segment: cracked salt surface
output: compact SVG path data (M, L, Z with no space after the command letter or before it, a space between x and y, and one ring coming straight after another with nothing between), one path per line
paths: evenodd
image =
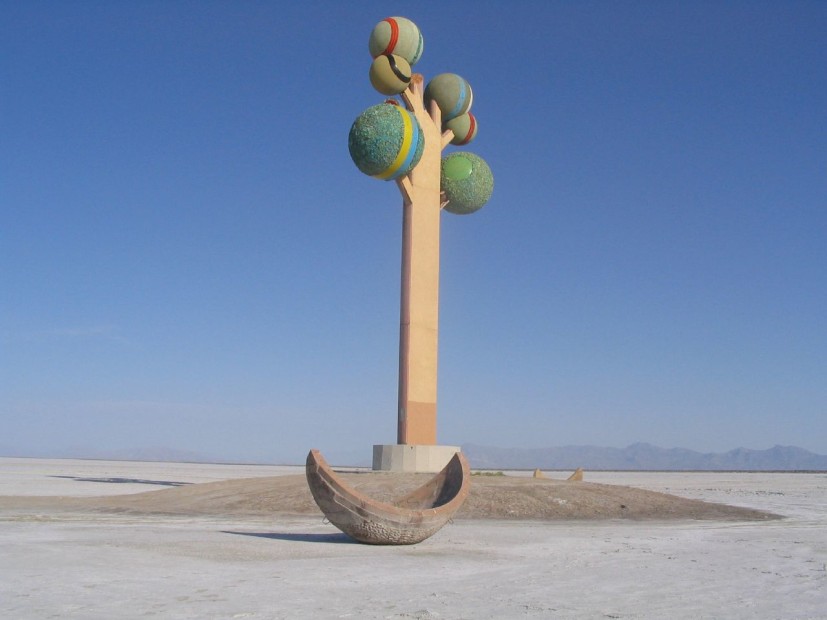
M425 542L411 547L371 547L352 543L320 518L276 517L269 519L78 514L21 515L0 512L0 618L162 618L166 619L291 618L825 618L827 602L827 474L586 472L587 481L635 486L684 496L774 511L788 516L785 520L760 522L624 521L553 522L456 521ZM80 495L145 491L160 487L132 482L106 484L50 476L188 482L251 476L250 467L0 459L0 496L23 487L30 495ZM277 468L253 469L269 477Z

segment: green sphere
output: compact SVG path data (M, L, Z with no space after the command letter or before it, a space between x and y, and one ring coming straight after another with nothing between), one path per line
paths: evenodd
M348 141L350 156L360 171L367 175L384 180L395 180L409 173L418 163L424 149L424 137L416 117L401 106L384 103L368 108L355 120L350 130Z
M467 152L455 152L443 158L441 162L441 188L448 203L445 207L445 211L460 215L469 214L481 209L491 197L493 190L493 175L487 163L477 155Z

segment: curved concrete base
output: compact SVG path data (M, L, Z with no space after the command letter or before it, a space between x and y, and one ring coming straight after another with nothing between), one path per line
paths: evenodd
M445 468L420 487L390 503L379 502L348 486L330 467L317 450L311 450L306 460L306 474L309 487L316 503L331 523L356 540L367 544L388 545L414 544L426 539L444 526L462 505L468 495L470 483L470 471L467 462L461 453L455 453Z
M456 446L431 445L389 444L373 446L373 471L386 471L410 473L433 473L441 471L450 460L456 452L461 452L460 447Z

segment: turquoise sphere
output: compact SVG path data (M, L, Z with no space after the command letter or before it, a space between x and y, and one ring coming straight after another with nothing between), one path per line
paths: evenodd
M441 162L441 189L445 194L445 198L448 202L444 210L454 214L463 215L472 213L483 207L490 198L493 192L493 175L487 163L477 155L467 152L455 152L443 158Z
M384 180L395 180L407 174L419 163L424 147L424 137L416 117L401 106L383 103L369 108L357 117L350 130L348 141L350 156L360 171L367 175Z

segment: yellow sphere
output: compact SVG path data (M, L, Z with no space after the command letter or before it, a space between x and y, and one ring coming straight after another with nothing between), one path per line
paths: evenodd
M402 93L408 86L411 80L411 69L409 64L405 59L400 56L389 54L385 54L377 57L373 62L370 69L369 75L371 83L376 90L384 95L396 95Z

